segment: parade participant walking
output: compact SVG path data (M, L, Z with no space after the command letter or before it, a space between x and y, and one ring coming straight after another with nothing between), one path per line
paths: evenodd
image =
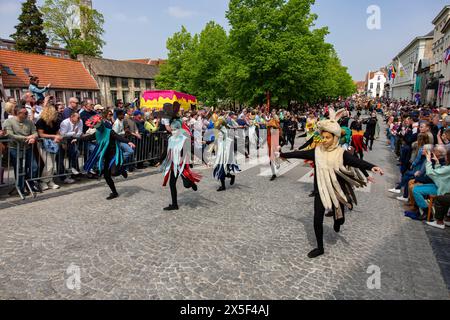
M355 155L359 156L359 157L362 161L364 157L364 151L367 151L367 146L365 142L364 141L364 134L362 122L358 116L357 116L350 126L350 130L352 130L352 138L351 145L355 150Z
M366 130L365 134L367 143L370 150L372 151L373 149L373 145L376 134L377 125L378 123L377 116L375 112L372 112L371 117L365 122L366 124Z
M198 191L197 184L201 181L201 176L191 171L188 162L190 154L187 150L190 150L190 137L186 131L182 127L181 119L175 118L171 120L171 136L168 142L167 156L161 166L161 170L164 175L164 179L163 186L166 186L169 181L172 203L167 207L162 210L173 211L179 209L177 198L177 191L176 184L179 177L182 178L184 187L188 189L191 188L195 191Z
M107 200L111 200L117 198L119 195L116 189L112 177L121 175L125 178L129 177L123 166L123 155L120 147L120 143L127 143L131 148L135 149L136 147L133 143L122 137L112 130L106 127L102 118L100 115L96 115L86 121L86 125L90 128L95 128L96 132L93 134L81 137L81 140L86 141L96 141L96 146L85 165L84 169L87 173L96 165L110 188L111 192Z
M214 178L215 178L221 182L221 187L216 191L220 192L226 190L225 181L226 178L230 178L230 186L234 185L235 181L235 173L239 172L240 169L235 159L234 154L233 139L229 137L228 130L228 126L225 119L223 117L219 117L215 122L217 150L215 165L213 173Z
M330 120L323 120L318 123L318 127L323 140L321 145L312 150L306 151L297 151L290 153L280 153L279 156L283 159L289 159L294 158L314 161L315 167L314 183L315 188L318 192L315 197L314 210L314 228L318 247L308 254L308 258L315 258L324 254L323 233L323 225L325 210L334 210L334 231L339 232L341 227L345 222L345 207L352 209L354 204L358 203L353 188L365 187L366 183L362 173L354 169L367 170L383 175L383 171L378 167L355 157L339 146L339 139L341 136L341 128L334 118L334 112L330 112Z

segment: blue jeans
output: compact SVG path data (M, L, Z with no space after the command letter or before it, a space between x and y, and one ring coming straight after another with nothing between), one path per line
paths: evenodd
M120 143L120 147L123 153L124 160L124 164L132 163L134 151L132 147L125 143Z
M28 148L25 152L25 173L24 170L24 164L23 153L19 159L19 166L18 171L16 167L17 165L17 159L18 155L17 152L17 148L11 147L10 152L11 160L13 164L15 176L18 181L18 185L21 191L23 192L25 188L25 179L36 178L38 177L38 166L36 160L33 155L32 148ZM17 178L17 170L20 176ZM22 148L19 150L23 150Z
M413 188L413 195L416 203L420 209L424 209L424 210L428 208L428 205L424 198L427 196L433 196L437 195L437 186L434 184L429 184L425 185L420 185Z
M395 153L396 143L397 139L396 136L392 135L390 135L390 147L393 153L394 151Z

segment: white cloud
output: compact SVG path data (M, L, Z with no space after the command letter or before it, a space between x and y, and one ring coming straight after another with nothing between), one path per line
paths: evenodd
M140 23L145 24L149 22L149 18L146 16L140 16L136 18L134 17L130 17L125 14L121 13L116 13L112 15L112 17L115 21L123 23L124 22L136 22Z
M10 1L12 2L1 2L0 5L0 14L10 14L19 13L20 11L21 4L20 3L16 1L17 2Z
M185 9L178 6L170 6L168 9L168 11L169 15L175 18L188 18L193 16L196 15L196 12Z

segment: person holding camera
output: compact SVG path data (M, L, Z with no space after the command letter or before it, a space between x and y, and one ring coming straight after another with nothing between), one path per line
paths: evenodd
M51 84L49 84L45 87L43 88L39 88L39 78L36 76L30 76L30 80L29 89L30 92L35 95L37 101L46 99L45 98L44 94L47 93L51 86Z

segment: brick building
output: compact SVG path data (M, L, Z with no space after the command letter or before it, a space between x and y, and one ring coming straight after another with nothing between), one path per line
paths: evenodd
M136 98L140 98L141 94L145 91L155 89L155 78L159 71L159 66L136 62L125 61L97 58L80 55L78 58L97 82L101 93L100 98L101 104L105 106L112 106L116 105L117 100L121 99L124 103L131 102Z
M6 96L11 96L18 100L29 89L29 75L39 76L40 82L40 86L45 86L51 82L50 94L56 97L56 99L66 104L66 106L70 97L76 97L82 100L89 98L97 102L99 101L99 89L95 80L83 66L83 64L79 61L36 54L25 53L9 50L0 50L0 58L1 78Z

